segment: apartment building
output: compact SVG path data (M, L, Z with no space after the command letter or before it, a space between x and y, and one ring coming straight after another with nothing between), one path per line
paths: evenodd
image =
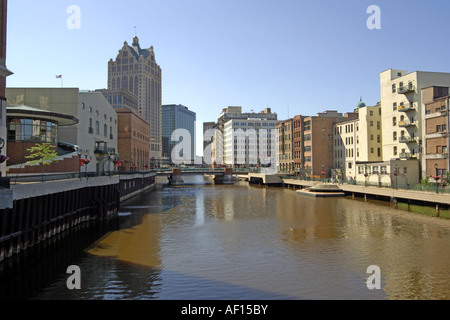
M276 124L278 145L277 152L277 166L278 172L285 173L293 173L295 169L294 162L294 142L293 119L289 119Z
M383 161L400 160L413 160L418 162L417 166L420 171L419 176L426 176L426 165L425 158L421 156L425 151L423 146L425 121L424 112L422 104L422 89L432 86L450 87L450 73L444 73L417 71L409 73L407 71L390 69L380 73L380 82L382 113ZM414 178L408 183L419 183Z
M357 114L357 118L337 123L334 127L334 159L335 177L343 181L356 181L358 176L364 173L361 168L366 169L368 164L371 169L373 163L382 162L382 136L381 107L380 103L375 106L366 106L364 102L360 101L355 110ZM379 172L375 167L374 172Z
M348 113L344 115L335 111L328 110L313 116L303 117L303 142L301 147L295 146L297 148L302 148L301 160L304 166L304 173L300 173L308 177L319 178L331 178L334 167L334 126L338 123L349 120L356 119L358 113Z
M446 177L450 166L450 160L448 148L450 144L449 125L449 87L432 86L422 89L422 101L424 113L424 134L423 145L424 153L423 157L424 169L426 177Z

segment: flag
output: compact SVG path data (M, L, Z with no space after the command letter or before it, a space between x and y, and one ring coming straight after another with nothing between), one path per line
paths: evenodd
M56 78L62 78L62 75L56 75Z

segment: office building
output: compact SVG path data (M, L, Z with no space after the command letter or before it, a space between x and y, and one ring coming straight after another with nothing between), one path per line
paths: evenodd
M108 90L115 91L113 90L124 89L130 91L137 97L138 110L137 114L150 124L150 157L153 163L160 161L162 154L162 115L161 104L162 100L161 77L161 68L156 62L153 46L148 49L141 49L138 37L134 37L131 46L125 41L115 60L111 59L108 63Z
M183 162L194 163L196 153L195 146L195 133L196 113L190 110L186 106L173 104L171 105L162 105L162 124L163 132L162 130L163 146L163 156L168 158L172 161L179 161L172 158L173 148L181 142L187 142L183 139L188 138L190 139L189 143L188 150L183 150L183 154L177 154L176 156L183 159ZM176 141L172 141L172 134L178 129L184 129L190 136Z

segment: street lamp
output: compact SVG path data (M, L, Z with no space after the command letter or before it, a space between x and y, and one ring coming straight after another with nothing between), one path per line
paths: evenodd
M77 155L78 153L79 161L79 177L81 181L81 160L82 150L81 148L77 146L76 149Z
M439 193L438 186L438 182L440 178L438 172L438 165L436 162L434 165L436 172L436 174L434 178L435 178L436 184L436 191L437 195Z
M395 164L395 170L394 174L396 179L395 186L396 190L398 187L397 181L398 177L398 168L399 170L398 164Z
M366 164L365 166L365 174L364 172L365 180L365 187L367 187L367 181L368 173L368 169L366 168L368 168Z
M85 158L84 162L85 168L86 178L88 181L87 165L89 164L90 160L88 160L89 152L89 150L85 150L84 152Z
M5 139L0 137L0 164L5 162L8 158L6 155L2 155L1 152L2 154L2 149L3 149L5 145ZM0 177L2 177L2 173L0 169Z

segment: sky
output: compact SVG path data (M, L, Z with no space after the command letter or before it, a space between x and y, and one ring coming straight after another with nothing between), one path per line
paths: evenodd
M136 32L142 48L154 47L157 62L162 70L162 104L182 104L197 114L197 154L201 156L202 122L216 121L222 109L228 106L242 106L244 112L255 111L271 108L280 121L299 114L307 116L328 110L351 113L361 98L368 105L375 105L380 99L379 74L390 68L409 71L450 72L448 35L450 27L448 20L450 1L386 0L326 0L322 1L290 0L97 0L93 1L79 0L9 0L8 5L7 66L14 74L7 79L7 87L61 87L61 81L56 75L63 75L63 87L76 87L83 91L107 88L107 64L110 59L115 59L125 40L130 44ZM66 22L73 22L73 12L67 9L74 5L79 8L79 28L69 28ZM366 24L379 21L379 29L370 29ZM380 15L367 9L372 5L378 6Z

